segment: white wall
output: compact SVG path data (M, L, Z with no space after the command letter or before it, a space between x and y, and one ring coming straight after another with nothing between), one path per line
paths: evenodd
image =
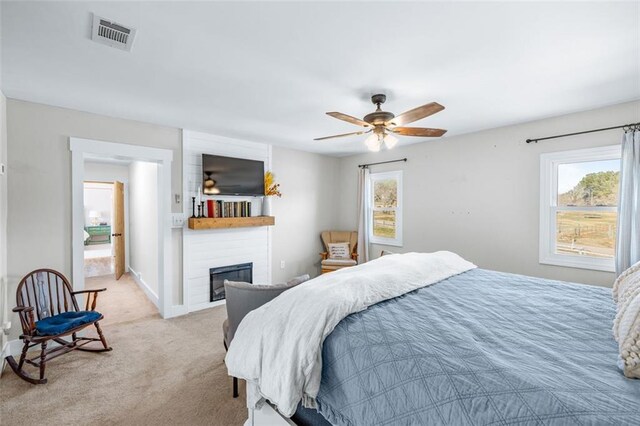
M97 212L101 216L96 220L100 223L112 224L112 212L113 208L112 203L113 189L112 184L85 182L84 185L84 214L85 226L89 226L92 225L92 219L89 214L93 211Z
M153 301L158 305L158 271L159 267L158 248L158 164L152 163L135 161L130 164L129 169L130 186L129 190L130 198L129 222L130 254L130 269L137 276L139 284L146 288L148 295L151 291Z
M276 225L273 229L272 279L273 283L283 282L294 276L309 273L312 277L318 275L320 270L320 258L319 253L323 251L320 234L324 230L336 230L340 209L338 201L340 193L339 170L340 159L336 158L273 146L273 154L272 167L283 196L272 200L273 213L276 218ZM284 259L286 268L281 269L281 263Z
M539 162L541 153L616 144L620 143L622 130L603 132L526 144L526 139L637 122L640 117L640 101L611 107L453 137L447 137L388 151L342 158L340 168L339 202L341 228L356 229L357 189L357 164L408 157L408 162L371 167L371 172L404 169L404 247L387 249L401 252L447 250L454 251L483 268L549 278L607 286L612 286L614 275L610 273L538 264L539 214ZM371 252L376 258L383 246L373 246Z

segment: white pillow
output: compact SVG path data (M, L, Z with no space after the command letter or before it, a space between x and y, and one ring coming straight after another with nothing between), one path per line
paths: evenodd
M349 259L350 257L349 243L328 243L329 253L329 258L336 259Z
M621 274L614 283L612 292L614 301L619 304L624 303L624 299L640 285L640 262L637 262Z

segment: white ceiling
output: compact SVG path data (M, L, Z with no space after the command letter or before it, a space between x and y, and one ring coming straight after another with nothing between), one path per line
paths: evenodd
M384 109L397 113L434 100L446 106L446 110L414 125L449 129L449 136L618 103L640 98L640 2L615 3L464 3L330 2L322 3L118 2L2 2L2 88L6 96L114 116L339 155L365 150L361 136L314 143L314 137L355 131L359 128L324 115L326 111L339 111L360 117L373 110L368 96L381 91L389 95ZM91 12L139 29L131 54L90 41ZM428 139L403 137L401 144L420 142Z

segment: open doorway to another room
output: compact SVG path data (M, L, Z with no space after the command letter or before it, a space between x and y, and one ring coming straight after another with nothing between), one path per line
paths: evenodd
M107 292L101 293L100 312L118 322L131 320L133 316L150 314L171 317L182 311L182 304L174 310L170 277L172 276L171 193L171 174L172 150L75 138L71 137L69 142L72 153L72 221L73 245L72 262L74 291L106 288ZM108 267L101 270L105 275L86 277L85 272L85 250L87 259L105 257L106 251L99 251L97 256L90 252L96 244L85 244L85 226L109 226L110 240L104 237L107 229L99 230L105 240L99 244L109 244L113 263L107 263ZM85 200L85 183L111 183L112 210L91 207ZM124 214L117 215L120 208Z
M157 315L158 291L158 189L158 179L159 167L157 163L124 158L94 155L84 161L83 201L84 205L84 276L86 289L108 288L108 292L101 296L101 309L117 322L135 318L139 315Z

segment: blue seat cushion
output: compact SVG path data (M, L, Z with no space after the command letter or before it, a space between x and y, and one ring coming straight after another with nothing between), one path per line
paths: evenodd
M57 335L82 325L91 323L97 320L101 317L101 313L94 311L80 311L76 312L66 312L53 316L42 319L36 323L36 330L39 335Z

